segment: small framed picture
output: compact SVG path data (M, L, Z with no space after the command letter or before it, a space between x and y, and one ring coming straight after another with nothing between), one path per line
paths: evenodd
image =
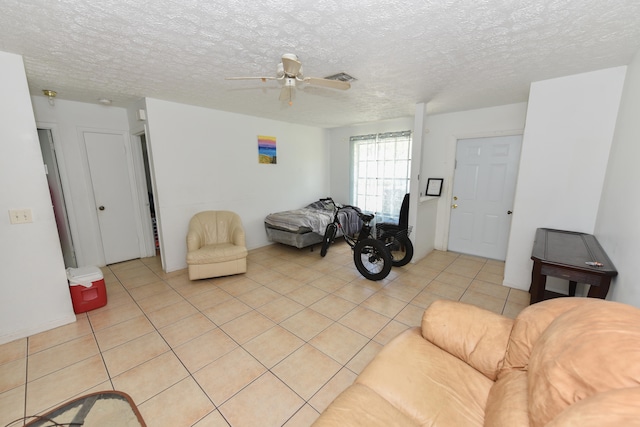
M443 182L443 178L428 178L427 186L425 195L428 196L441 196Z

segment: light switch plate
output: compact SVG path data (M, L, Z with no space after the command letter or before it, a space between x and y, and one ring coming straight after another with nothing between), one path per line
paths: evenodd
M28 209L17 209L9 210L10 220L11 224L16 224L31 223L33 222L32 213L31 209L27 208Z

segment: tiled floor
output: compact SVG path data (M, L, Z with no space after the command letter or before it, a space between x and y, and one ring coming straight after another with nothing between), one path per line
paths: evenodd
M386 342L410 326L419 325L422 313L434 300L446 298L470 303L513 317L528 304L529 293L501 286L504 263L450 253L436 251L417 263L393 269L388 278L377 283L366 280L355 270L349 246L337 242L323 259L318 252L275 245L250 251L246 275L190 282L185 271L162 273L159 257L131 261L103 268L109 301L105 307L79 315L75 323L0 346L0 422L2 426L17 418L42 412L76 396L99 390L121 390L132 396L149 426L309 426L339 392L347 386Z

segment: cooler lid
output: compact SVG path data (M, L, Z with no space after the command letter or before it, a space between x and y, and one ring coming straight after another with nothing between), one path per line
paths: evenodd
M68 280L75 283L86 284L90 284L95 281L103 279L103 274L99 267L91 266L85 266L87 267L73 268L67 268L67 274Z

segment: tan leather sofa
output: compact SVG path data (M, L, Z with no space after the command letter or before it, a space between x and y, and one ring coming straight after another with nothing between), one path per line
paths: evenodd
M640 426L640 310L624 304L589 298L561 298L535 304L522 311L515 321L470 305L449 301L436 301L424 312L421 328L413 328L401 334L385 346L356 379L354 383L336 398L314 423L314 427L337 426L484 426L507 427L573 426L577 427Z
M240 218L236 213L228 211L204 211L193 216L189 223L187 237L187 259L188 271L190 280L217 277L245 273L247 269L246 258L248 253L245 241L245 234Z

